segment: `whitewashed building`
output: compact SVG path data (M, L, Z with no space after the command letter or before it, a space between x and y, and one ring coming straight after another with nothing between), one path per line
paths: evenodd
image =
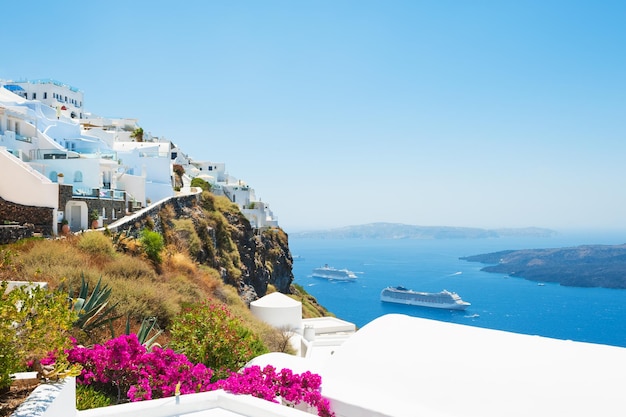
M25 99L34 101L34 99L54 109L57 117L63 116L74 119L82 119L84 110L83 92L77 88L59 81L50 79L6 81L5 88Z

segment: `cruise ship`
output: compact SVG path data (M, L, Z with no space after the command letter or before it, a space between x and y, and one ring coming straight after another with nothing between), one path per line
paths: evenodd
M326 264L325 266L314 269L312 275L313 277L329 279L336 280L353 280L357 278L355 273L347 269L338 269L331 267Z
M381 293L381 301L395 303L444 309L459 310L464 310L471 304L462 300L458 294L444 290L438 293L433 293L419 292L408 289L401 286L395 287L386 287Z

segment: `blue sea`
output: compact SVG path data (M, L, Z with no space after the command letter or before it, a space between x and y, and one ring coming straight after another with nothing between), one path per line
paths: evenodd
M481 272L483 264L459 260L460 257L511 249L526 249L568 247L584 244L621 244L626 242L626 235L560 234L556 237L421 240L407 239L319 239L290 237L289 244L294 260L293 271L296 283L302 286L333 314L360 327L382 315L395 313L461 324L549 337L626 347L626 290L568 287L547 283L540 285L536 282L500 274ZM418 291L437 292L445 289L456 292L472 305L465 311L451 311L393 304L381 302L379 296L383 287L401 285ZM357 272L357 278L355 282L333 281L311 277L312 270L324 264Z

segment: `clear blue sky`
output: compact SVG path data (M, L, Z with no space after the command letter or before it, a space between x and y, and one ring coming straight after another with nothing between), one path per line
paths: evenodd
M26 7L20 2L8 2L2 6L0 79L54 78L84 90L86 110L104 116L137 118L145 131L173 140L194 158L226 163L228 172L250 184L263 201L268 202L286 232L386 221L429 226L506 227L536 226L557 229L626 229L626 1L372 1L362 0L272 1L71 1L44 2Z

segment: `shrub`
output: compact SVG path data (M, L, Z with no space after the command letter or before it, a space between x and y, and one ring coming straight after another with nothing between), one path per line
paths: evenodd
M172 396L175 392L179 383L179 389L182 394L204 391L208 390L212 373L210 369L201 364L197 365L192 364L184 355L175 353L172 349L163 349L156 346L149 352L140 342L135 334L118 336L102 345L95 345L89 348L77 346L72 348L67 351L68 362L83 366L81 375L77 379L77 383L83 385L89 385L117 396L118 402L122 400L122 394L132 401Z
M76 316L67 306L66 295L60 292L53 292L38 286L26 286L18 287L5 294L7 284L4 281L0 287L0 385L10 383L8 375L14 372L26 370L28 364L43 358L51 349L60 352L59 363L63 362L63 350L71 345L70 335L69 331Z
M149 259L156 264L160 264L162 259L161 258L161 252L164 247L164 240L162 236L157 232L152 231L145 229L141 233L140 241L143 247L144 251Z
M277 402L278 396L288 405L294 406L303 403L316 408L319 416L328 417L336 416L331 410L329 400L321 396L321 377L308 371L301 374L295 374L289 369L285 368L278 372L273 366L269 365L262 369L258 366L247 367L238 373L231 373L228 378L218 381L213 385L213 389L222 389L237 394L247 394L273 402Z
M99 255L108 257L112 257L115 253L115 248L111 239L101 232L86 232L81 235L76 246L83 251L92 255Z
M303 402L317 409L318 415L328 417L335 416L330 409L328 400L321 396L321 376L308 372L294 374L290 369L283 369L279 372L272 366L261 367L255 366L231 373L223 380L211 383L212 370L201 364L192 364L185 355L176 353L172 350L155 347L150 351L140 344L136 335L124 335L108 341L104 344L90 347L73 347L66 352L70 364L82 366L82 372L77 378L77 409L83 409L92 406L106 405L109 398L106 393L117 395L118 402L122 400L122 394L132 401L168 397L179 393L184 394L222 389L235 394L246 394L274 402L279 397L290 405L296 405Z
M210 192L212 188L211 184L203 179L197 177L192 179L191 183L191 187L196 187L200 188L204 191L206 191Z
M89 385L81 385L77 384L76 389L76 410L83 410L95 408L104 407L111 405L112 401L111 397Z
M149 263L142 259L129 256L125 254L118 254L113 261L107 264L103 268L103 273L110 276L128 280L136 280L142 278L151 279L149 280L155 279L156 275L153 268L149 264Z
M88 257L82 252L76 249L73 243L74 238L59 240L44 240L40 241L29 250L20 253L20 257L21 279L28 280L46 281L53 286L57 284L62 277L73 277L80 278L81 273L89 262Z
M239 370L251 359L268 351L259 338L236 318L232 316L226 307L208 303L202 303L187 307L175 318L170 328L171 338L170 346L175 350L183 353L191 360L213 368L216 379L226 376L232 371Z

